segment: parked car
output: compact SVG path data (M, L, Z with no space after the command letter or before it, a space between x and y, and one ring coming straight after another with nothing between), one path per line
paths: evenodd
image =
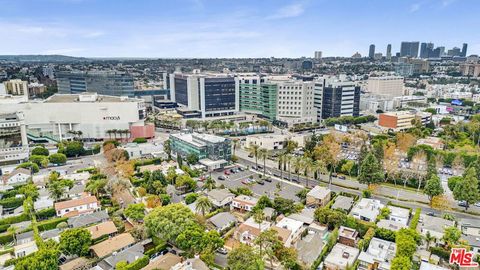
M241 181L241 183L246 185L250 184L250 181L247 179L245 179Z
M465 207L467 206L467 202L465 201L459 201L458 204L458 206Z
M264 185L265 183L265 181L261 180L257 180L256 182L261 185Z
M243 171L246 170L242 167L239 167L238 169L239 171Z
M340 175L339 177L338 175L338 179L346 180L346 177L344 175Z
M226 177L222 175L220 177L219 175L217 179L220 180L226 180Z
M230 175L231 174L230 170L225 170L224 173L226 175Z
M268 177L264 179L266 180L264 181L268 182L272 182L272 179L269 177Z
M474 204L474 206L479 207L480 207L480 202L478 202Z
M248 156L249 158L253 158L255 156L253 154L249 154Z
M427 212L426 215L431 216L435 216L435 213L433 212Z

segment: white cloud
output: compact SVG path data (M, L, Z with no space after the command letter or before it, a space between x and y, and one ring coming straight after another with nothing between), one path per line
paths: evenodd
M40 53L41 54L51 55L55 54L66 55L71 55L80 52L85 51L84 49L80 48L61 48L59 49L52 49L46 50Z
M295 3L283 7L277 10L273 15L268 17L268 19L275 19L290 18L299 16L304 13L305 9L304 5L301 3Z

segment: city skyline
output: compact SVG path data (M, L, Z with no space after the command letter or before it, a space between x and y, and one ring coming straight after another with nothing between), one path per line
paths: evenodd
M386 53L387 44L392 44L392 55L400 51L400 42L405 41L431 42L447 48L461 47L463 43L469 43L468 54L478 54L480 50L480 40L470 34L468 25L475 25L475 14L478 9L473 1L438 0L414 1L330 1L263 1L254 5L250 0L240 3L200 0L186 0L169 3L150 1L49 0L37 1L18 1L0 0L3 12L0 18L0 33L9 39L0 45L0 54L58 54L87 57L108 57L211 58L232 57L236 58L251 57L313 57L314 51L322 51L324 57L333 56L351 57L357 51L368 57L369 44L375 44L375 52Z

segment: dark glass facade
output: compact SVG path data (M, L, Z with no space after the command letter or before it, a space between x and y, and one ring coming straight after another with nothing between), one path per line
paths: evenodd
M175 89L175 101L179 104L186 106L188 106L188 93L187 78L179 78L175 77L174 79Z
M59 72L56 74L59 93L64 94L78 94L84 92L95 92L101 95L124 96L134 97L134 81L132 76L124 73L110 72Z
M356 86L353 91L349 94L343 94L343 87L324 87L323 91L322 100L322 119L324 119L341 116L342 106L349 107L353 105L352 116L359 116L360 94L360 87ZM344 98L349 100L353 97L352 102L346 102L342 104L342 99Z
M236 98L235 91L235 81L233 77L226 78L205 78L205 112L233 110L235 110L235 102Z

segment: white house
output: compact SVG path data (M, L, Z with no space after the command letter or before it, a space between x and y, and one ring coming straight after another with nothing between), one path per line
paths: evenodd
M9 174L2 177L3 183L3 185L16 185L26 183L31 176L31 174L30 170L23 168L18 168L13 171Z
M410 212L409 210L404 208L392 206L390 205L388 206L386 206L390 209L389 220L399 223L403 225L407 225L409 220Z
M256 204L258 201L259 200L255 198L250 196L243 195L239 195L232 200L231 206L231 210L235 210L246 211L250 212Z
M428 232L432 237L434 237L438 240L442 239L444 234L444 230L449 227L454 227L456 222L452 221L446 220L442 218L430 216L422 214L420 216L419 223L417 226L417 231L419 231L422 236L426 236Z
M377 238L372 238L369 245L367 251L362 251L358 257L359 263L358 270L367 270L371 269L386 270L391 270L391 262L395 256L396 250L396 244L392 242L387 241Z
M371 222L376 220L377 216L379 215L380 211L384 206L379 200L364 198L362 198L358 204L354 206L350 214L354 217L358 219Z
M213 189L207 193L207 196L215 207L223 207L228 205L232 202L235 195L230 192L226 189Z
M35 242L36 241L32 241L30 242L29 242L14 246L14 253L16 258L24 257L37 251L38 251L38 248Z
M300 236L305 229L304 225L303 227L303 222L299 221L286 217L285 217L278 221L276 225L271 228L276 231L277 231L278 235L278 236L283 243L285 247L289 247L293 245L300 237Z
M85 213L90 213L95 211L100 208L100 204L95 196L86 196L80 198L67 201L59 202L55 203L55 209L58 216L73 217Z

